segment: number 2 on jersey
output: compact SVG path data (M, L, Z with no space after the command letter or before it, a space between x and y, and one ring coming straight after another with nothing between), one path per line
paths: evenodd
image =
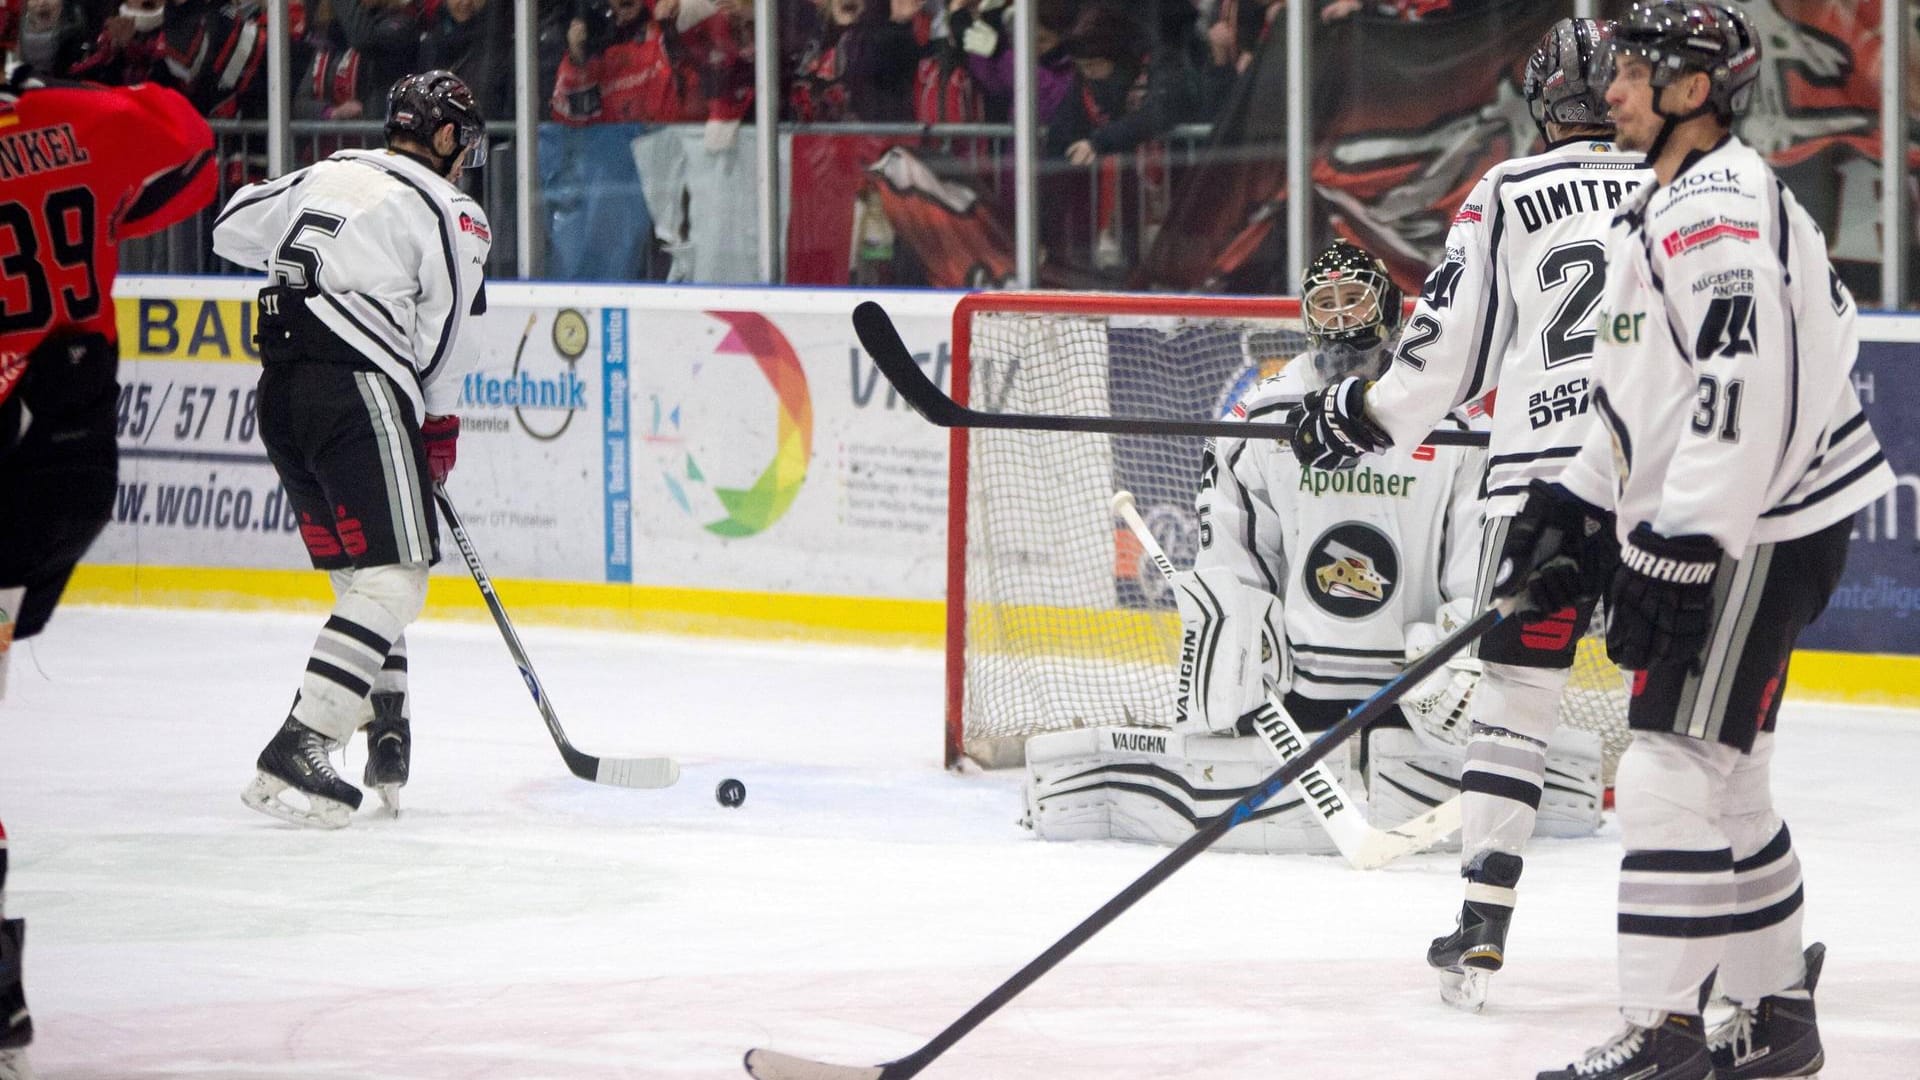
M1552 248L1537 267L1538 283L1544 293L1571 284L1557 310L1542 331L1544 365L1549 369L1592 356L1597 335L1591 323L1592 315L1602 296L1605 279L1605 245L1595 240L1585 240Z

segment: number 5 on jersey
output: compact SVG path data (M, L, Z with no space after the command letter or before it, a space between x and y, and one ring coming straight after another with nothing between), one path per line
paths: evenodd
M330 238L337 237L346 222L340 217L307 209L301 213L276 252L270 268L270 275L275 284L285 285L303 292L311 292L317 288L316 284L322 264L322 258L319 250L302 242L303 237L316 232Z

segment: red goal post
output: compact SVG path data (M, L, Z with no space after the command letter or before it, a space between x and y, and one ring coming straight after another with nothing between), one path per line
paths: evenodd
M1156 571L1141 560L1137 541L1112 518L1108 500L1117 488L1132 490L1153 531L1177 566L1190 565L1198 543L1192 503L1198 488L1201 438L952 428L950 435L944 758L950 768L966 756L988 767L1019 764L1028 735L1100 723L1165 727L1172 714L1179 625ZM1297 299L1124 294L983 292L961 298L952 316L951 392L957 403L982 411L1190 420L1222 417L1238 396L1306 348ZM1610 744L1609 765L1625 743L1624 690L1592 640L1584 645L1576 679L1576 725L1598 731Z

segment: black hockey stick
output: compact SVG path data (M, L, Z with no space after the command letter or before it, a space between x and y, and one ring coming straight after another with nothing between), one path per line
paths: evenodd
M434 486L437 503L525 683L567 767L576 777L596 783L633 788L664 788L676 782L680 768L671 757L638 757L618 758L598 757L582 752L571 743L560 724L541 683L456 510L442 485Z
M1133 419L1111 417L1018 413L986 413L962 406L942 391L915 362L884 309L877 302L864 301L855 308L852 317L856 334L880 371L907 402L926 419L939 427L984 428L1158 436L1179 436L1288 439L1293 434L1295 425L1221 420ZM1488 436L1483 432L1437 430L1423 440L1434 445L1487 446Z
M1436 670L1499 622L1511 610L1512 602L1503 599L1454 632L1388 682L1314 742L1162 858L1156 864L919 1049L899 1059L876 1066L837 1066L756 1048L744 1055L746 1072L759 1080L901 1080L915 1075L1187 863L1209 847L1346 740L1390 709L1405 691Z

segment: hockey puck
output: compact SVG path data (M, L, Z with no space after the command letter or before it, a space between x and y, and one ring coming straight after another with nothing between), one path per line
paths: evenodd
M746 789L744 784L736 779L729 778L721 781L717 787L715 793L716 800L723 806L731 808L740 806L746 798Z

